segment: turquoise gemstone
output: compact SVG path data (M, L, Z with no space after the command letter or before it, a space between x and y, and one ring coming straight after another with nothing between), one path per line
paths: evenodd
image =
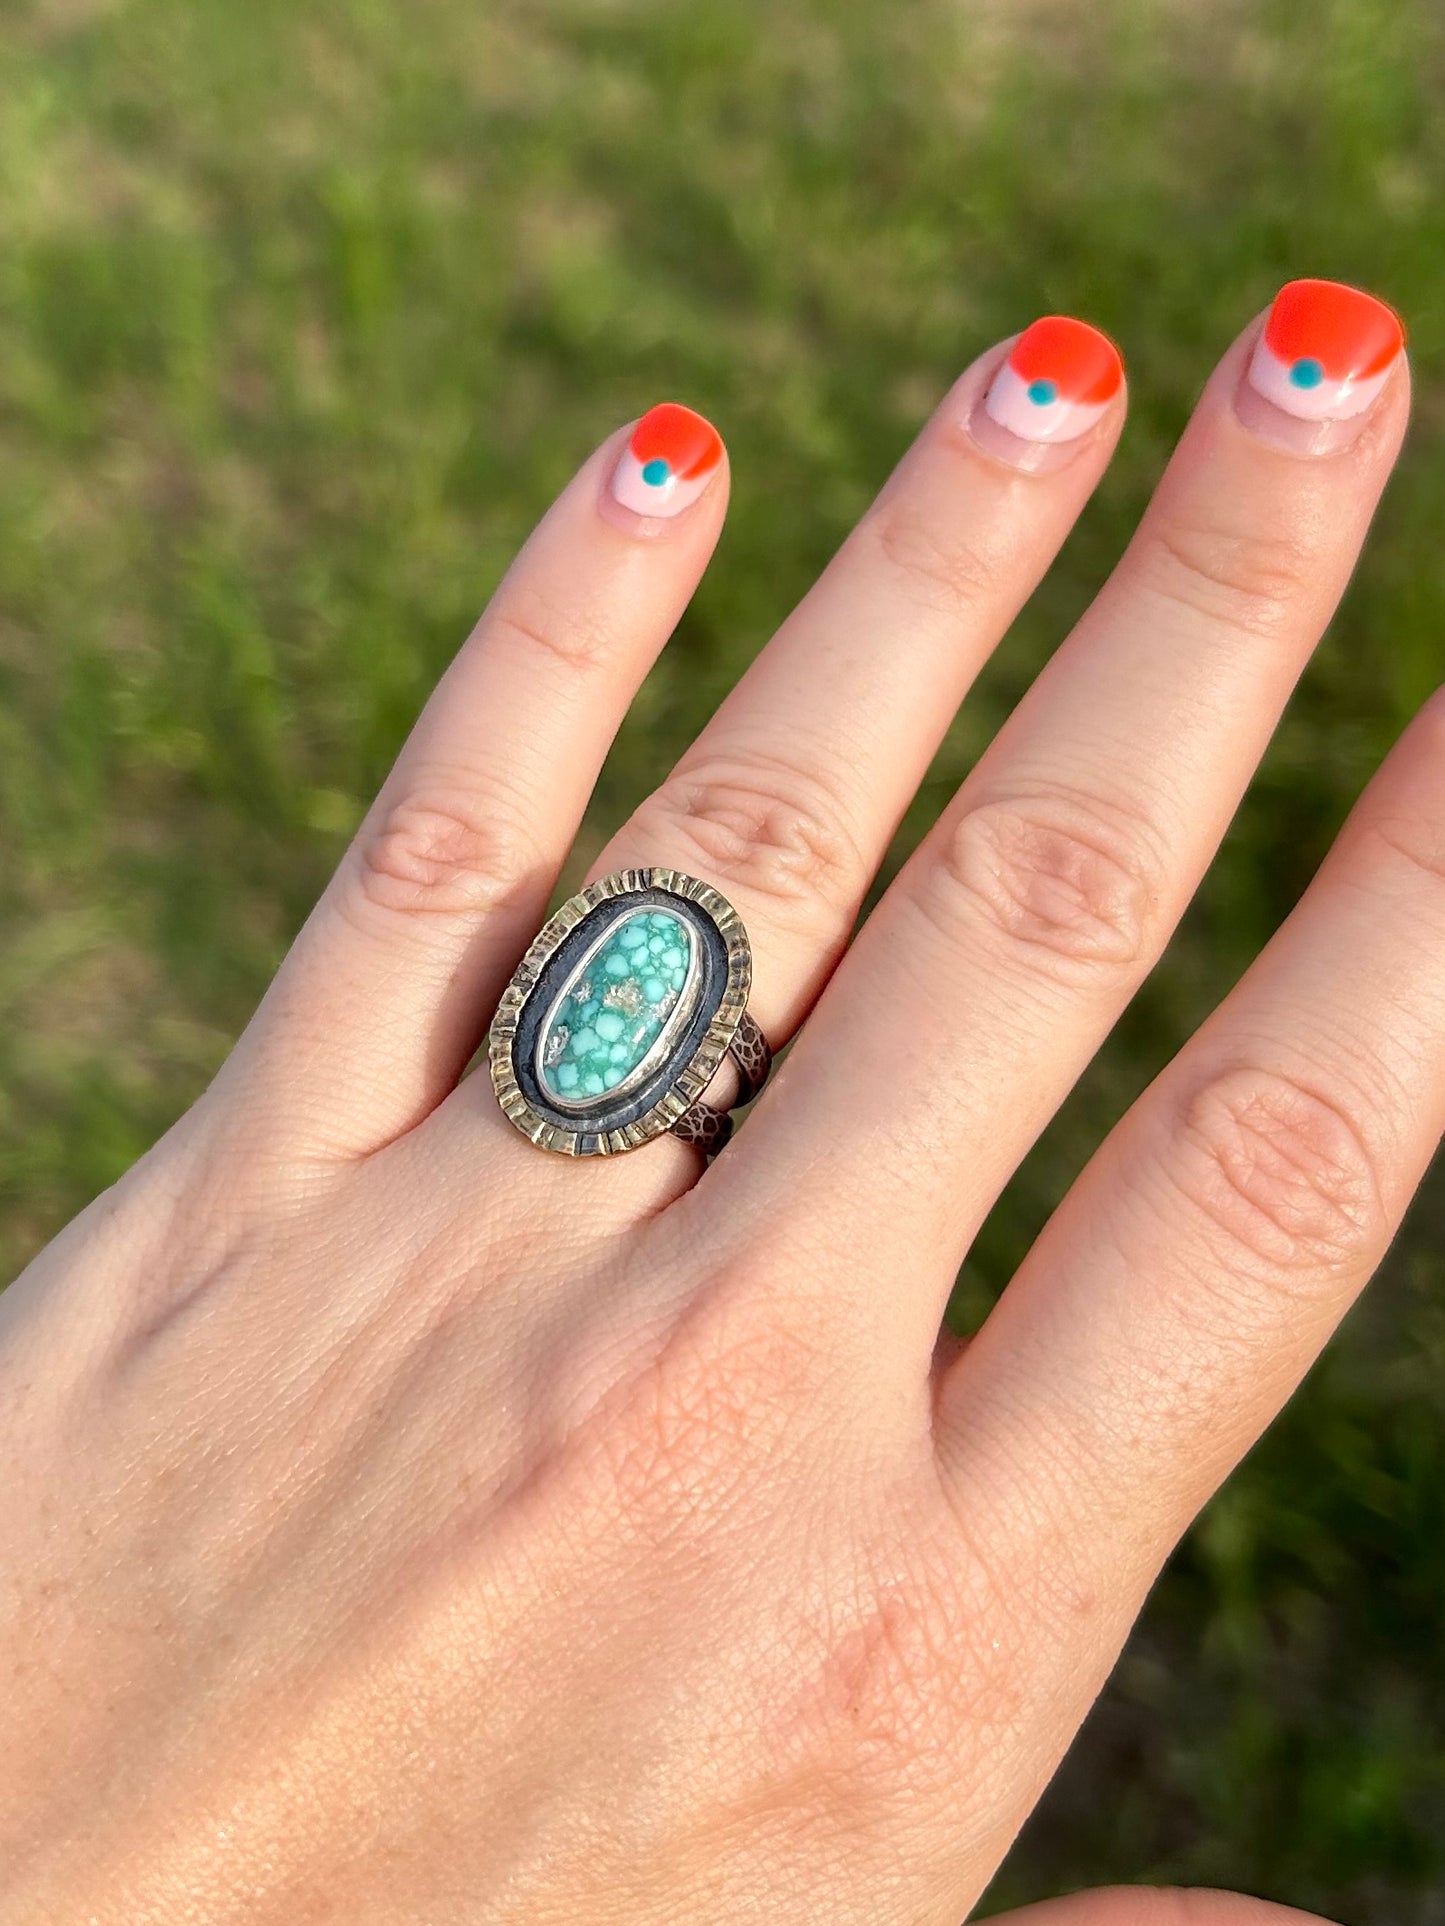
M666 911L637 910L611 925L604 938L581 957L556 1002L538 1041L538 1073L545 1093L566 1107L585 1107L605 1096L615 1096L650 1072L694 1002L687 994L697 958L692 931L684 920Z

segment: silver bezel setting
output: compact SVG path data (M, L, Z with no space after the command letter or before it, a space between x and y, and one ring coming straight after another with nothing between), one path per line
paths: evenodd
M624 869L589 885L561 905L532 942L502 996L489 1033L488 1051L492 1082L501 1108L516 1128L540 1147L564 1155L609 1155L633 1150L669 1130L707 1088L728 1050L745 1013L751 982L751 951L741 917L718 891L700 880L667 868ZM658 892L693 906L712 923L722 941L726 959L726 978L720 999L698 1044L651 1107L620 1128L598 1132L580 1112L574 1126L546 1115L529 1101L518 1083L514 1054L519 1021L553 956L579 923L609 902L649 891Z
M700 991L699 947L696 933L690 921L680 916L677 920L687 946L688 976L682 993L667 1014L662 1027L648 1051L609 1096L619 1098L646 1082L653 1070L676 1046L679 1032L685 1028ZM546 1088L546 1068L542 1052L563 1003L574 993L571 976L559 986L539 1027L535 1071L538 1083ZM576 966L577 970L585 969L610 941L621 923L626 919L625 915L603 926ZM557 1109L567 1112L587 1112L595 1107L595 1098L572 1099L550 1087L546 1092Z

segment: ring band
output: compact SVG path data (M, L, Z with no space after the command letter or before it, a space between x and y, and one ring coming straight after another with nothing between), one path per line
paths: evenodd
M533 940L501 999L489 1035L490 1069L498 1101L511 1122L539 1147L574 1157L629 1152L668 1130L712 1156L727 1143L733 1117L701 1100L725 1056L731 1055L740 1074L739 1104L759 1094L772 1067L770 1047L746 1006L751 983L751 948L740 916L713 887L672 869L623 870L590 885L562 905Z

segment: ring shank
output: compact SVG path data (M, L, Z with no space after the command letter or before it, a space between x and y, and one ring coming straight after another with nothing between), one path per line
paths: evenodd
M741 1107L754 1099L765 1085L772 1065L772 1053L759 1024L745 1011L729 1046L728 1053L735 1062L741 1085L734 1108ZM671 1126L672 1133L701 1150L708 1159L725 1147L732 1133L733 1115L698 1099Z

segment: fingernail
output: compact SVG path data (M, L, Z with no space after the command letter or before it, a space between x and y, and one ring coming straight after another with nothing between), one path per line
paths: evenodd
M611 493L621 505L647 516L672 517L681 513L701 496L722 460L723 445L719 434L705 418L678 403L663 403L652 408L637 424L612 476Z
M1302 452L1325 452L1348 445L1360 432L1369 409L1381 394L1405 345L1402 320L1387 304L1358 289L1330 281L1307 279L1290 282L1276 295L1239 392L1238 410L1248 428Z
M1122 386L1123 362L1117 347L1103 332L1073 317L1049 316L1034 321L1014 343L986 393L970 427L991 451L1021 466L1038 466L1035 450L1078 441L1103 417Z

